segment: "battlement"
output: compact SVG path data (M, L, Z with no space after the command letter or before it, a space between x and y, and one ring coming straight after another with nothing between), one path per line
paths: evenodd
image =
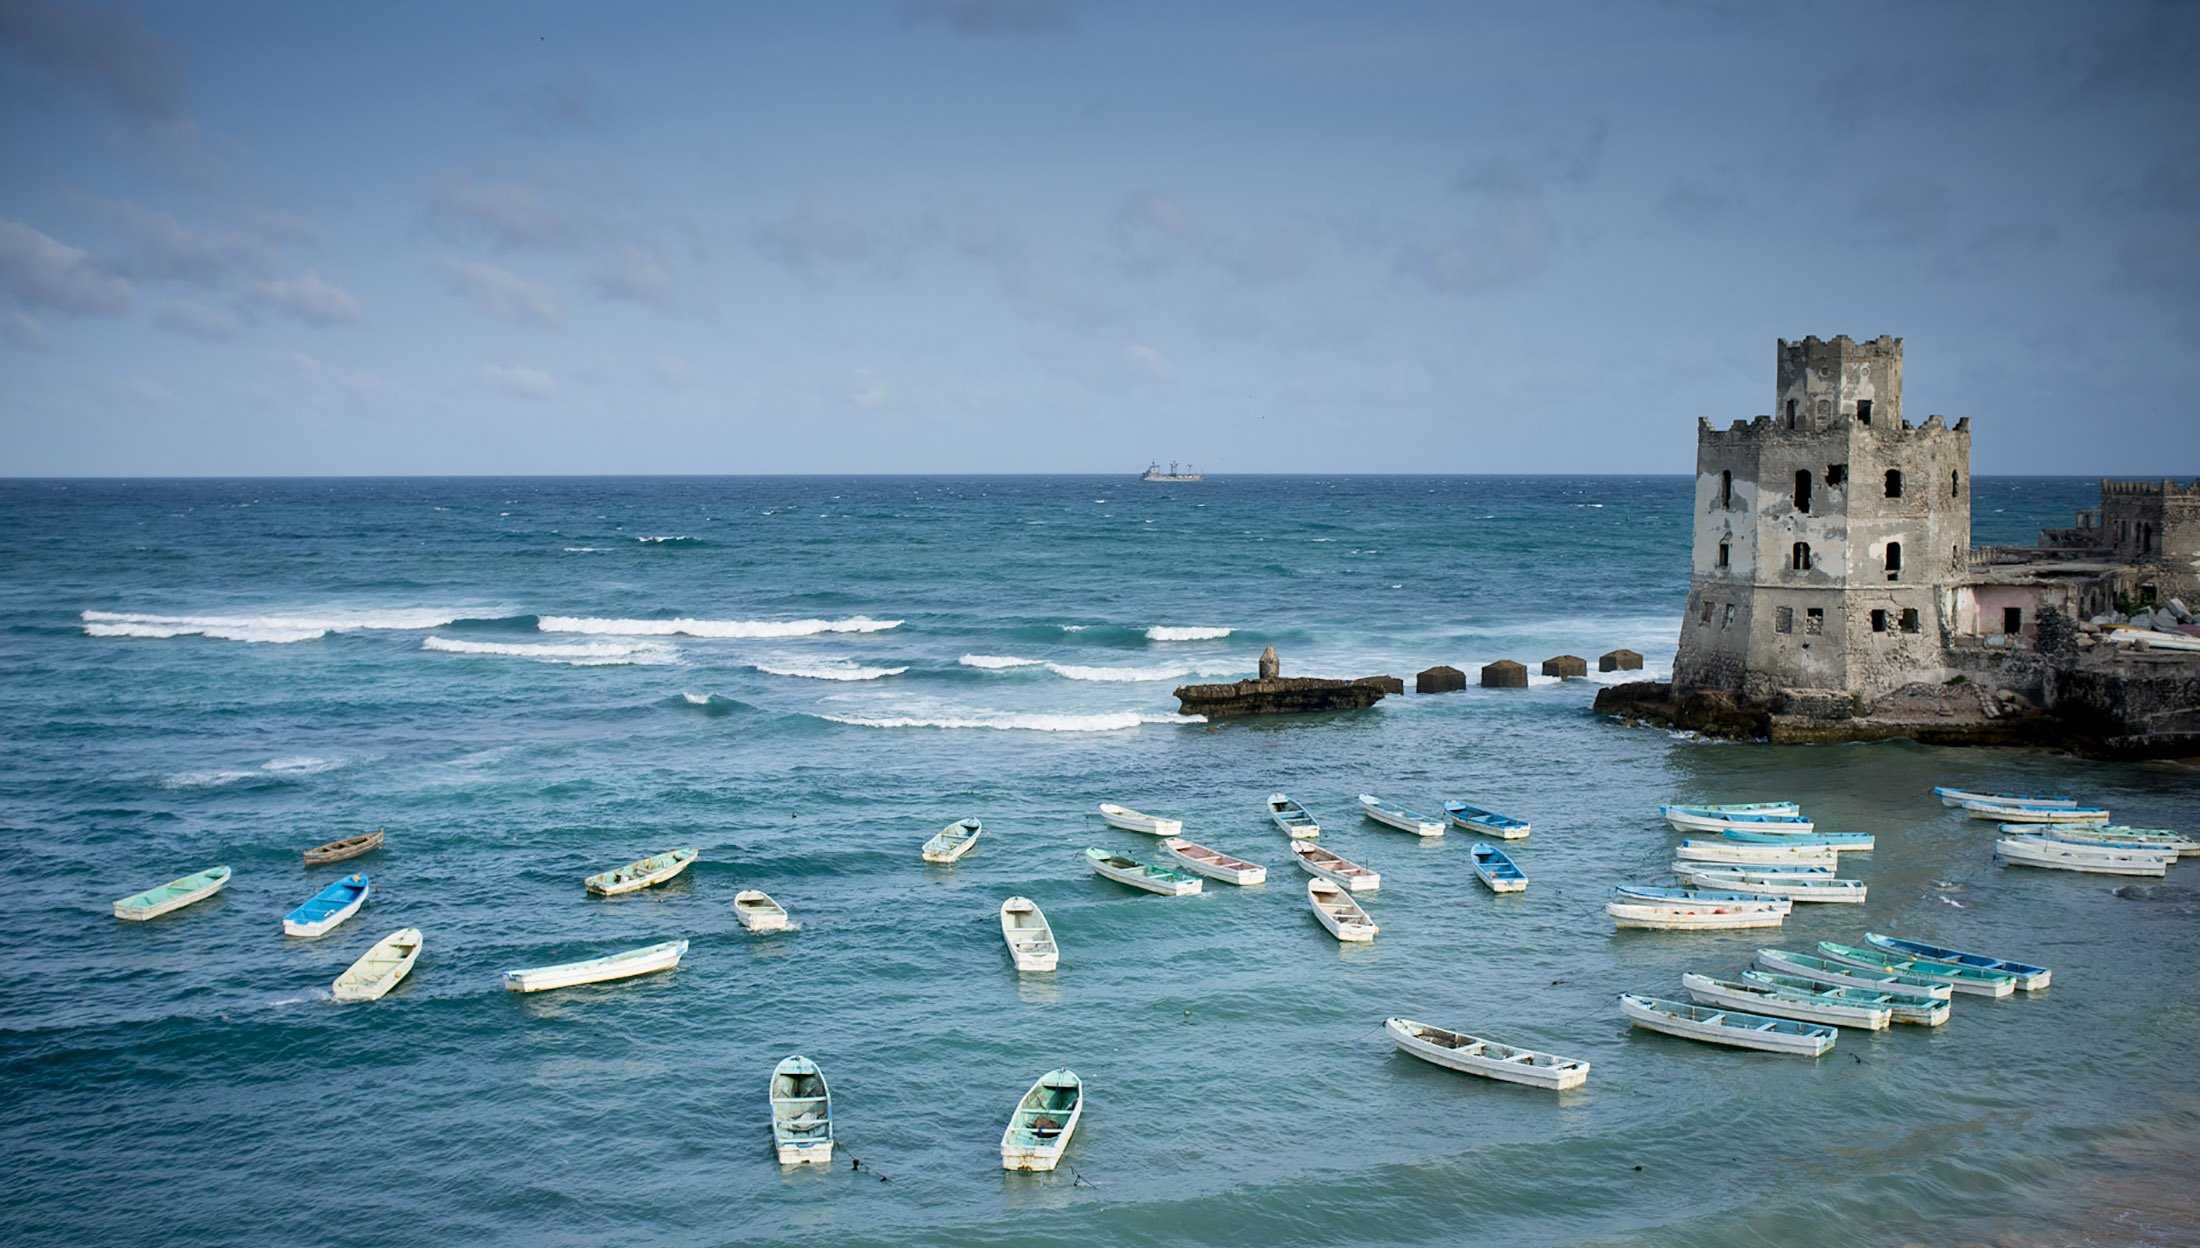
M1795 428L1770 415L1760 415L1751 420L1735 420L1725 429L1714 427L1708 419L1699 416L1698 431L1699 444L1733 447L1760 441L1775 444L1818 440L1830 435L1842 436L1853 422L1814 428L1800 423ZM1952 437L1968 438L1971 433L1969 416L1959 418L1951 425L1936 413L1919 426L1903 421L1891 425L1875 424L1872 428L1880 443L1931 445Z
M1775 420L1790 430L1820 432L1839 428L1849 421L1875 428L1895 428L1901 425L1903 341L1886 335L1859 343L1842 334L1828 341L1811 336L1798 342L1776 339Z
M1846 335L1838 335L1827 341L1813 335L1798 341L1778 339L1776 349L1782 368L1833 364L1876 357L1891 359L1900 362L1904 343L1901 338L1885 335L1859 343Z
M2164 479L2157 481L2118 481L2104 478L2099 482L2103 496L2122 496L2200 499L2200 478L2196 478L2188 485L2181 485L2173 479Z

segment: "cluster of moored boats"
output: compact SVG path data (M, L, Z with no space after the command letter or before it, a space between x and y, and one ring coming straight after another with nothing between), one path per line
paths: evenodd
M1998 795L1939 786L1932 791L1947 806L1961 808L1972 819L1994 822L2000 834L1995 846L1995 857L2007 865L2110 875L2163 877L2181 854L2200 853L2200 841L2169 830L2113 825L2109 809L2085 806L2070 795Z
M1866 883L1838 875L1841 855L1873 852L1875 837L1861 833L1820 833L1795 802L1773 802L1725 805L1661 805L1658 812L1674 830L1698 834L1680 842L1669 870L1676 884L1619 884L1605 910L1617 927L1652 930L1719 930L1780 926L1796 903L1865 903Z

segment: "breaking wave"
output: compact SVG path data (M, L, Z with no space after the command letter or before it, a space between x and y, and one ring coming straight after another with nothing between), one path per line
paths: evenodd
M318 613L291 615L173 615L85 610L80 613L86 635L97 637L170 638L187 635L254 643L280 644L314 640L333 632L376 630L419 630L443 626L460 617L452 611L408 610Z
M256 768L177 773L163 778L161 787L171 789L198 789L224 787L242 782L275 782L332 770L344 765L343 761L310 756L287 756L269 760Z
M755 670L772 675L834 681L866 681L901 675L909 669L905 666L887 667L864 667L847 663L795 664L778 665L756 662Z
M1220 668L1181 664L1144 667L1129 667L1074 665L1036 659L989 655L964 655L959 661L961 665L986 670L1006 670L1029 667L1041 667L1057 676L1073 680L1110 683L1165 681L1193 675L1220 675L1235 672L1236 668Z
M1005 656L966 654L959 659L959 663L964 666L988 670L1002 670L1028 666L1043 666L1043 660Z
M576 666L647 665L670 663L677 659L677 652L669 646L645 642L519 643L474 642L431 635L423 641L423 650L478 656L502 656L563 663Z
M684 535L649 535L634 537L637 542L646 545L673 547L697 547L707 545L705 539Z
M822 715L816 717L835 723L870 728L919 728L1092 733L1134 729L1146 724L1189 724L1206 722L1202 716L1151 715L1128 712L1093 714L1019 714L1009 713L930 717L865 717Z
M1184 627L1154 626L1145 630L1146 637L1153 641L1189 641L1214 640L1229 637L1235 630L1225 627Z
M834 619L806 619L786 621L752 620L721 620L686 618L656 620L648 619L542 616L536 627L546 633L583 633L607 636L687 636L704 638L767 639L808 636L830 633L872 633L900 627L902 620L880 620L862 616Z

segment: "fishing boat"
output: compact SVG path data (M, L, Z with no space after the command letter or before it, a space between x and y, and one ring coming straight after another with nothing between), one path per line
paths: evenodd
M1329 880L1319 877L1308 880L1307 894L1310 907L1317 918L1340 942L1370 942L1380 930L1359 904L1352 899L1348 891Z
M1401 807L1385 803L1373 795L1361 794L1357 798L1366 819L1425 838L1441 837L1445 832L1444 822Z
M1957 963L1937 961L1878 949L1821 940L1817 946L1819 955L1836 963L1871 970L1880 970L1948 984L1956 991L1997 998L2012 995L2018 979L2015 975Z
M1675 863L1674 874L1685 882L1703 887L1761 892L1799 902L1845 904L1863 904L1867 897L1867 887L1864 881L1828 877L1820 878L1747 869L1708 867L1703 864Z
M1443 803L1446 818L1458 827L1498 839L1509 840L1527 838L1533 829L1528 822L1460 801L1448 801Z
M1946 1001L1951 999L1953 990L1948 983L1900 973L1850 966L1813 955L1774 949L1759 949L1755 965L1765 971L1835 986L1894 993Z
M378 1000L405 978L413 967L423 946L423 935L417 928L404 928L385 936L335 979L331 986L332 999L339 1002L364 1002Z
M1685 973L1681 979L1692 1000L1700 1005L1748 1010L1758 1014L1832 1026L1884 1031L1892 1022L1890 1008L1843 1001L1830 993L1796 993L1750 983L1717 979L1695 973Z
M1718 840L1687 839L1674 850L1677 860L1734 865L1777 864L1831 868L1837 865L1837 852L1829 847L1775 844L1751 844Z
M1829 849L1837 853L1859 852L1868 853L1874 849L1876 839L1871 834L1846 833L1785 834L1731 829L1720 833L1720 839L1744 844L1808 846Z
M1498 893L1513 893L1525 891L1529 883L1528 878L1505 852L1489 844L1477 842L1470 849L1473 870L1477 877L1492 891Z
M1042 1075L1019 1101L1001 1138L1002 1168L1011 1171L1051 1171L1056 1168L1080 1120L1083 1107L1083 1081L1070 1069L1057 1069Z
M2048 827L2026 824L2000 824L1999 829L2003 834L2013 836L2036 836L2052 841L2117 849L2167 851L2173 858L2200 853L2200 842L2166 830L2137 829L2127 826Z
M1087 848L1084 852L1090 866L1096 874L1137 889L1168 896L1182 896L1200 893L1202 886L1201 880L1194 876L1168 868L1140 863L1132 859L1098 848Z
M736 894L731 904L735 916L746 930L758 933L788 930L791 926L789 914L781 904L761 890L745 889Z
M1017 896L1003 901L999 916L1003 938L1018 971L1044 972L1057 970L1059 950L1051 926L1040 907L1028 898Z
M210 897L219 892L231 878L231 868L225 865L200 871L171 881L163 885L112 902L113 912L117 920L142 921L166 914Z
M594 983L613 981L671 970L677 967L690 942L681 939L576 962L524 969L506 970L501 977L507 990L529 993Z
M2111 812L2104 808L2043 808L2004 806L1987 802L1967 801L1961 805L1970 818L1995 822L2054 825L2105 826L2110 822Z
M1271 820L1280 831L1293 838L1317 838L1321 830L1319 824L1301 804L1280 792L1270 794L1267 804Z
M699 851L694 848L680 848L637 860L618 868L587 877L583 882L590 893L602 896L620 895L663 884L678 876L697 860Z
M1752 968L1742 972L1742 979L1748 983L1829 999L1837 999L1855 1004L1882 1007L1888 1010L1893 1023L1932 1026L1944 1025L1953 1010L1948 999L1831 985L1805 977Z
M778 1162L782 1165L830 1165L834 1146L829 1088L820 1068L808 1058L796 1054L778 1061L768 1085L773 1137Z
M1607 903L1606 911L1619 929L1670 931L1708 931L1782 926L1789 912L1769 906L1740 903L1725 905L1687 907L1614 901Z
M1763 803L1713 804L1689 803L1669 804L1695 811L1728 814L1786 815L1793 816L1801 814L1799 804L1792 802L1769 802Z
M1102 802L1098 806L1098 812L1105 823L1117 829L1159 836L1176 836L1181 834L1183 826L1181 821L1147 814L1113 803Z
M361 856L384 844L385 834L382 829L369 832L337 839L303 851L302 859L305 866L325 865Z
M2008 865L2111 875L2163 877L2173 857L2165 852L2125 850L2052 841L2040 836L2003 837L1996 842L1995 854Z
M2087 833L2100 833L2119 837L2136 838L2152 842L2161 842L2177 849L2180 854L2200 854L2200 838L2165 828L2146 828L2120 824L2093 825L2085 829L2062 828L2054 829L2058 834Z
M2029 992L2048 988L2053 974L2048 968L1954 949L1911 939L1869 932L1864 936L1868 945L1898 955L1960 965L2013 976L2019 989Z
M371 884L364 873L354 873L328 885L284 917L282 927L287 937L317 938L334 929L358 911L371 893Z
M1817 1057L1833 1049L1837 1036L1835 1029L1821 1025L1653 998L1628 992L1619 996L1623 1013L1633 1026L1684 1038L1733 1047Z
M947 825L923 844L921 854L923 861L936 864L952 864L964 856L974 847L982 833L982 822L975 818L967 818Z
M1798 814L1740 813L1671 805L1661 805L1658 813L1677 831L1711 833L1738 830L1807 835L1816 832L1814 823Z
M1576 1088L1585 1082L1591 1068L1589 1063L1552 1054L1514 1047L1393 1016L1383 1024L1398 1051L1444 1068L1478 1076L1552 1090Z
M1258 885L1265 882L1266 874L1264 867L1179 838L1168 838L1162 842L1164 848L1187 869L1201 875L1240 886Z
M1784 914L1790 911L1792 904L1788 898L1737 890L1707 890L1668 886L1622 885L1615 887L1615 899L1629 904L1662 906L1680 909L1707 909L1723 907L1746 906L1775 909Z
M1294 840L1288 849L1304 871L1338 884L1353 892L1372 892L1380 888L1380 874L1314 844Z
M1960 807L1970 802L1984 802L2003 806L2048 809L2074 809L2079 804L2073 797L2066 795L2012 795L1988 793L1943 786L1934 788L1932 792L1945 806Z

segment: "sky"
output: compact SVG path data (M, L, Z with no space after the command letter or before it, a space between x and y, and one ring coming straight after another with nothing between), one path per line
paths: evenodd
M881 5L0 3L0 475L1129 472L1175 458L1215 472L1689 472L1698 416L1720 424L1772 410L1776 338L1902 336L1907 417L1971 416L1980 473L2200 473L2200 6L2173 4L1105 4L1058 0L909 0Z

